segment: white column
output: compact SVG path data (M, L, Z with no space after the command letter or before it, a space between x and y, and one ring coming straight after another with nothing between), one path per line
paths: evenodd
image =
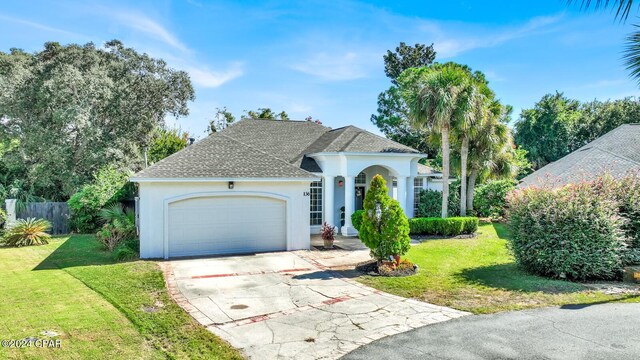
M408 218L410 218L414 217L414 199L415 195L414 182L415 177L413 176L409 176L411 177L407 177L407 189L406 194L407 192L406 201L406 214Z
M355 178L352 176L345 176L345 223L341 230L342 235L349 236L358 234L357 232L353 227L351 220L351 216L354 212L355 192Z
M408 213L407 212L407 203L406 205L407 197L406 191L407 189L407 177L405 176L397 176L397 199L400 204L400 205L404 212L407 217L409 217Z
M335 213L334 196L335 176L324 176L324 187L323 191L324 207L324 221L325 221L332 226L335 226Z
M13 224L16 220L17 215L16 212L16 204L17 200L15 199L7 199L5 200L6 210L6 214L7 218L5 226Z

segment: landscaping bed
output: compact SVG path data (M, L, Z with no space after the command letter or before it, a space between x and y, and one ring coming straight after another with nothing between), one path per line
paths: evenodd
M358 271L371 276L403 277L417 274L419 269L417 265L404 260L397 266L393 266L389 264L383 264L375 260L368 261L357 264L355 268Z

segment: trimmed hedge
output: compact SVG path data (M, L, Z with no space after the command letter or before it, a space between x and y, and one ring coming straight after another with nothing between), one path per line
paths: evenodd
M478 228L478 218L474 217L451 217L449 218L414 218L409 220L410 234L415 235L431 235L454 236L465 234L472 234L476 232Z
M361 227L363 220L363 218L364 210L356 210L351 216L352 224L355 229L359 231Z

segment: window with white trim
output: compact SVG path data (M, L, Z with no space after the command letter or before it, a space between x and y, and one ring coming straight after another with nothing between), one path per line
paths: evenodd
M323 190L322 181L315 181L311 182L310 189L310 226L318 225L322 225L323 219Z
M418 178L417 176L414 180L414 216L418 215L417 214L418 206L420 202L420 192L422 191L423 187L423 178Z

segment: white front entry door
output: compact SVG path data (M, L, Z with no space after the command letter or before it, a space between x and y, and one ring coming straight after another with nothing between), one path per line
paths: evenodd
M187 199L169 204L168 211L168 239L169 257L261 252L286 250L286 201L265 197L243 196L220 196Z

